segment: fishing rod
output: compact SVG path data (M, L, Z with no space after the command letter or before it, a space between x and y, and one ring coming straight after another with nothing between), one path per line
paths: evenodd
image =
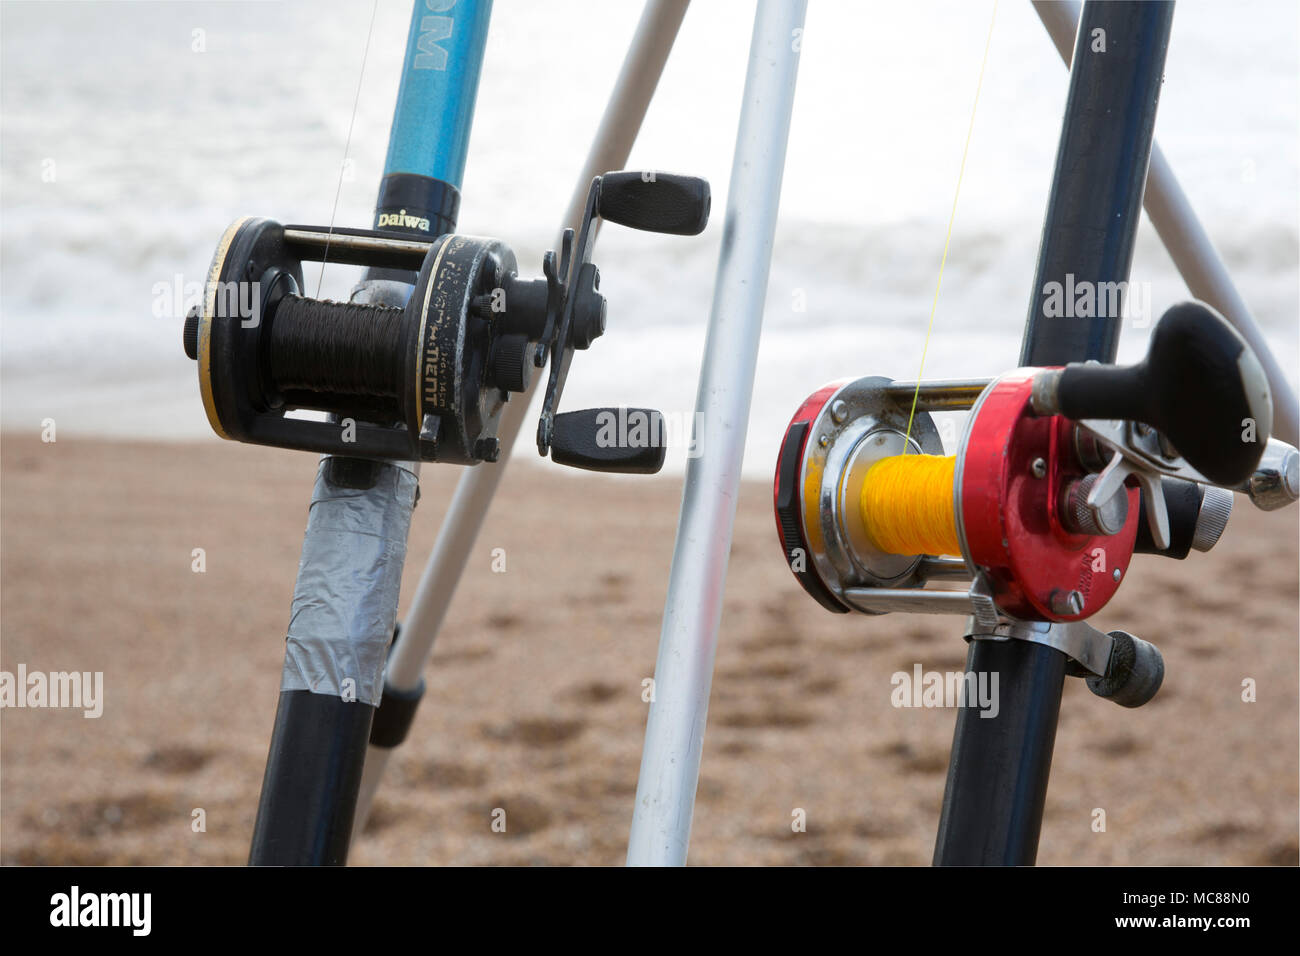
M774 477L774 511L784 559L805 591L827 610L843 614L930 613L966 617L967 677L998 673L1001 699L997 714L979 713L968 698L958 715L933 862L940 865L1031 864L1035 860L1064 678L1081 676L1094 694L1131 708L1152 700L1164 680L1164 659L1155 645L1122 630L1103 631L1089 623L1128 577L1134 553L1180 558L1214 547L1229 518L1234 490L1247 494L1261 510L1276 510L1300 498L1300 453L1270 436L1275 408L1266 364L1214 308L1194 300L1169 307L1154 329L1146 358L1134 366L1115 367L1122 306L1064 320L1046 308L1052 292L1077 279L1095 295L1127 286L1173 12L1173 3L1088 2L1078 21L1066 106L1019 367L990 381L900 382L878 376L831 383L813 393L797 410L784 434ZM954 455L946 455L931 413L967 410L966 428ZM1170 238L1195 229L1191 213L1174 218ZM1090 46L1097 35L1109 40L1103 56ZM1237 325L1252 330L1244 309Z
M390 750L406 736L424 688L390 685L385 666L395 638L398 591L421 462L494 467L519 418L504 414L511 397L528 394L534 375L546 380L535 440L539 454L557 463L593 471L646 474L659 471L666 455L662 414L653 409L600 408L560 410L573 354L587 351L606 330L607 309L593 252L602 222L671 235L697 235L709 221L710 189L703 179L653 170L604 172L590 178L580 219L543 258L541 276L522 275L512 248L501 240L457 233L461 186L491 9L490 0L462 0L431 11L414 4L399 94L372 228L284 224L265 218L239 218L222 235L211 263L203 305L186 317L184 351L196 363L205 412L221 438L321 454L293 600L279 700L250 853L250 864L343 864L352 838L368 745ZM345 304L306 295L305 263L364 266L368 270ZM611 434L610 423L634 417L646 427ZM325 414L325 421L299 417L302 410Z
M1178 181L1159 144L1153 139L1143 205L1154 228L1192 295L1217 310L1249 343L1265 369L1274 399L1274 430L1276 437L1289 444L1300 442L1300 410L1294 389L1267 344L1263 334ZM1067 67L1071 64L1080 9L1078 0L1033 0L1033 7Z
M464 468L433 546L390 652L385 673L384 696L369 743L354 825L354 837L361 832L387 764L404 739L425 688L422 675L431 657L435 642L487 511L511 458L504 456L491 468ZM604 170L624 168L688 7L687 0L647 0L628 47L570 199L559 231L578 227L585 209L589 181ZM502 448L512 448L528 411L526 399L508 403L496 428Z

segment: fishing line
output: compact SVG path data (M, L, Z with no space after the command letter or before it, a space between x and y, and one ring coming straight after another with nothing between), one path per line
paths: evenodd
M860 494L860 508L863 528L874 544L882 551L893 554L961 555L954 513L953 486L956 457L919 454L906 457L900 455L884 458L872 465L865 476Z
M915 389L909 414L903 455L906 455L918 399L921 381L924 376L925 363L934 322L942 279L948 253L959 195L971 139L997 11L997 0L995 0L991 17L978 78L971 114L944 244L938 276Z
M950 246L960 192L974 127L997 11L995 0L987 34L949 218L915 387L910 408L902 454L877 461L865 475L859 497L860 515L864 531L880 550L893 554L962 555L956 527L954 494L955 457L921 454L907 455L945 268Z
M401 370L405 352L401 349L404 308L352 303L333 303L327 321L322 321L317 301L290 294L279 300L266 354L269 376L279 391L300 390L337 395L361 395L398 400L402 382Z
M364 46L360 72L346 139L343 161L340 165L340 172L324 250L315 298L319 298L335 220L342 186L346 170L347 162L359 100L369 48L378 6L378 0L374 0Z

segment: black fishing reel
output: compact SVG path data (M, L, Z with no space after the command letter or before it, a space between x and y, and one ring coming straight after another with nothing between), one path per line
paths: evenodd
M203 306L187 316L184 333L185 353L198 364L201 394L210 424L221 438L352 457L474 464L498 459L497 425L506 400L529 389L533 371L551 364L537 438L539 453L563 464L600 471L647 473L659 471L664 459L662 416L655 410L638 410L650 424L644 445L597 440L604 415L617 415L613 408L556 412L574 350L585 350L605 331L606 305L591 256L600 219L652 232L694 236L704 230L710 210L710 188L703 179L662 173L614 172L593 179L579 233L565 230L560 253L546 252L542 278L520 278L514 252L500 240L449 234L429 240L398 232L289 225L250 217L235 222L222 237L209 272ZM416 274L405 307L367 302L338 303L305 297L302 263L327 261ZM329 413L331 421L313 421L287 415L298 408Z

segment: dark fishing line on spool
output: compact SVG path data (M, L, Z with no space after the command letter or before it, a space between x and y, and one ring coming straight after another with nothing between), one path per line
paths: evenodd
M289 294L278 303L271 321L269 357L272 380L280 391L303 391L388 398L400 398L402 383L402 325L405 312L404 308L365 304L319 301Z

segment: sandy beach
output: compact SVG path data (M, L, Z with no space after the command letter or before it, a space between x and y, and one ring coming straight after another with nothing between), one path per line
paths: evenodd
M184 444L105 442L64 435L54 444L11 432L0 442L0 669L103 671L103 716L92 720L72 710L6 709L0 719L0 862L35 864L241 864L246 858L280 679L284 633L315 465L311 455L212 441ZM681 485L681 476L607 478L550 467L516 465L503 483L426 673L429 689L408 742L397 751L368 829L351 853L353 864L619 864L624 859L646 717L641 681L653 673ZM1080 680L1067 681L1039 853L1041 864L1297 864L1298 510L1264 515L1241 497L1219 547L1184 561L1139 557L1118 596L1094 623L1129 630L1159 645L1168 667L1156 701L1132 712L1093 697ZM781 560L766 484L747 484L739 507L691 847L693 864L927 864L931 859L954 720L952 709L896 709L890 701L895 671L961 669L966 655L958 621L919 616L849 617L828 614L802 593ZM402 598L405 609L460 470L427 466L411 535ZM491 832L491 812L506 809L507 833ZM505 548L506 573L492 571L492 549ZM791 832L795 809L806 811L807 832ZM1106 832L1092 831L1095 808L1106 810ZM1254 703L1241 700L1246 678L1258 687ZM206 571L191 570L195 548L203 548ZM203 809L205 833L190 827L195 809Z

